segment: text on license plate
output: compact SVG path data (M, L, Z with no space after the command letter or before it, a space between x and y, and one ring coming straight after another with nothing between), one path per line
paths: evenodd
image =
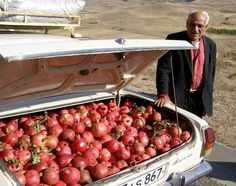
M144 185L146 186L151 184L161 179L165 174L166 165L163 165L150 171L143 174L138 177L128 181L120 185L121 186L144 186Z

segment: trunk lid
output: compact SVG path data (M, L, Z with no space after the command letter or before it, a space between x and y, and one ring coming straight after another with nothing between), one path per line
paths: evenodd
M19 109L24 107L26 112L32 111L31 106L41 104L41 109L45 109L49 100L61 100L70 95L78 98L80 94L89 95L89 92L105 92L119 90L132 80L136 76L147 66L156 61L169 50L181 49L184 50L194 47L185 41L150 39L121 39L99 40L82 40L61 36L38 34L0 34L1 43L0 44L0 71L1 75L0 82L0 118L15 115L18 113L23 114Z

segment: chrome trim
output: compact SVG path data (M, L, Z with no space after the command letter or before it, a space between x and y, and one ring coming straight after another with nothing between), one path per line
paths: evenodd
M193 168L183 173L174 173L171 179L162 185L163 186L167 186L168 184L174 186L184 186L189 184L195 181L204 176L208 175L212 170L212 168L210 164L205 160L203 160L202 163L201 163Z

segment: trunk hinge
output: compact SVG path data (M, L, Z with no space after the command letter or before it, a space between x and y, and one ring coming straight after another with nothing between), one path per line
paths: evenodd
M126 83L124 80L118 87L117 86L116 93L115 100L118 107L120 106L121 96L120 95L120 91Z
M116 103L117 106L120 107L120 103L121 99L120 95L119 90L117 90L115 99Z
M116 92L116 96L115 99L117 100L115 100L118 107L120 107L121 98L120 94L120 90L122 89L125 84L125 81L123 81L117 88Z
M120 96L121 98L120 94L120 90L128 84L135 76L134 75L126 74L125 74L123 78L124 79L121 84L117 87L116 94L116 102L117 106L120 106L120 100L121 102L120 98L121 100Z

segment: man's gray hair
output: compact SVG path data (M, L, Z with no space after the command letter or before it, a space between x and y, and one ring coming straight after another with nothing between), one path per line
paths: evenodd
M206 17L206 25L204 26L208 25L210 18L208 12L205 11L193 10L189 12L187 18L187 22L193 13L194 14L196 12L202 12Z

